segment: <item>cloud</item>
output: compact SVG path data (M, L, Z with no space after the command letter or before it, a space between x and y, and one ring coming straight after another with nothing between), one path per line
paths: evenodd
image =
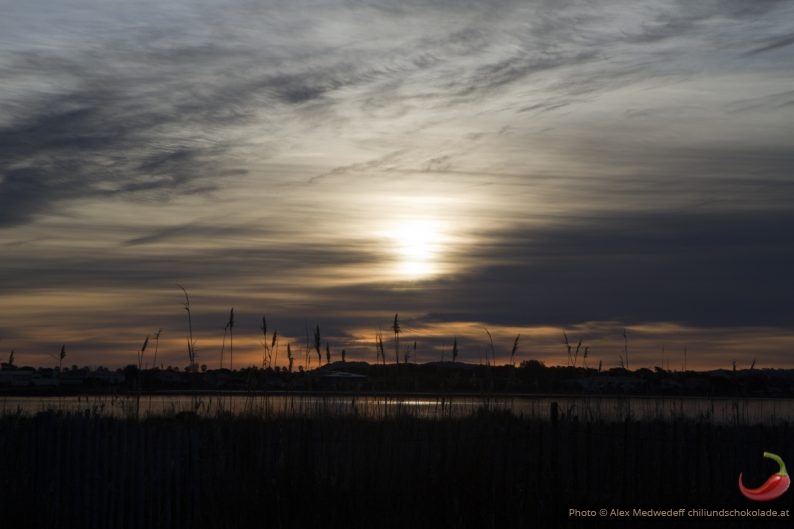
M337 335L348 325L370 326L391 310L434 323L482 322L497 326L582 324L593 320L634 322L673 321L692 326L781 325L791 316L784 270L792 261L790 202L794 199L790 73L789 45L790 2L617 0L596 6L583 2L335 1L193 4L177 2L111 6L96 1L90 10L42 0L10 7L0 23L0 77L0 228L3 234L0 287L18 296L34 293L45 307L47 294L82 300L80 292L147 293L133 302L147 326L147 304L158 304L176 282L189 283L214 311L234 302L243 314L276 309L300 331L302 314L327 315ZM444 259L449 274L412 285L384 273L395 259L374 232L411 215L439 218L453 234ZM0 314L17 314L11 303L3 302ZM115 329L108 307L102 322Z
M462 275L441 290L444 299L434 303L456 308L448 317L455 319L469 317L502 324L569 325L590 321L620 321L631 323L666 321L696 326L750 326L755 325L786 326L794 315L787 300L794 294L786 278L788 267L794 257L790 234L794 224L794 217L786 211L747 211L743 212L685 212L609 214L583 217L566 225L543 227L528 226L509 234L487 237L495 243L482 245L477 256L470 257L495 263Z
M750 56L770 51L789 46L794 44L794 35L787 35L787 36L770 39L767 44L758 47L746 53L746 55Z
M12 123L0 128L0 148L9 154L0 163L4 177L0 184L0 208L5 212L0 227L29 221L39 215L54 212L61 201L79 198L93 198L99 200L112 194L153 190L189 192L197 183L206 188L206 182L201 183L202 177L218 172L218 166L208 158L214 149L197 149L187 137L173 137L168 140L157 134L157 129L167 123L174 125L172 116L166 112L143 111L134 100L123 95L119 85L109 82L110 86L100 90L87 87L74 93L46 98Z
M0 189L2 200L0 204L0 227L17 225L28 221L34 212L44 209L47 205L47 196L51 190L45 182L45 176L33 169L15 169L7 172L0 183Z

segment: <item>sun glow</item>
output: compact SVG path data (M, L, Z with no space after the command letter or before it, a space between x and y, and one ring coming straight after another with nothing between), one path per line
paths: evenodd
M426 219L401 220L394 228L387 231L386 235L393 243L397 261L397 273L402 277L408 279L417 279L427 277L439 272L439 257L444 237L442 227L438 221Z

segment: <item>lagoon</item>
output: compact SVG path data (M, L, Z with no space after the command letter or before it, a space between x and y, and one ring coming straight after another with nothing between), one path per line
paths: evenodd
M495 396L448 394L396 394L392 395L360 394L274 393L197 393L192 394L110 395L48 396L0 396L0 415L18 414L29 415L46 412L125 418L173 415L191 413L206 417L225 415L248 416L267 418L293 416L313 417L322 416L351 416L376 419L404 415L430 419L469 416L484 410L509 412L521 418L596 422L691 420L716 424L779 424L794 421L794 398L737 398L555 395L501 395Z

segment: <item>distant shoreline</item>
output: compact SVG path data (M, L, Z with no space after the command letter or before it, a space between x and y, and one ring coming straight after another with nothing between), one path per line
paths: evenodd
M223 369L198 371L170 369L140 369L133 365L113 371L105 368L41 369L5 366L0 371L0 396L159 395L250 395L413 396L491 398L545 398L551 396L578 396L613 398L624 396L655 398L677 397L710 398L794 398L794 369L762 369L695 371L670 371L659 368L642 368L632 371L616 368L603 371L592 368L555 366L548 367L537 361L527 361L518 366L507 365L495 366L459 363L397 364L370 364L363 362L332 362L311 371L291 372L285 369L265 369L250 367L234 371Z
M656 400L701 400L705 399L719 401L744 400L794 400L794 395L746 395L646 394L617 393L613 394L593 393L484 393L458 392L447 393L439 392L404 392L394 391L388 392L362 391L315 391L297 390L293 391L277 390L213 390L199 389L195 390L183 389L149 391L138 393L131 391L78 391L50 390L39 388L9 390L0 388L0 398L9 397L101 397L141 398L154 397L188 397L195 396L218 397L290 397L369 398L402 399L413 397L417 398L450 399L497 400L522 399L526 400L561 399L594 399L598 400L621 399Z

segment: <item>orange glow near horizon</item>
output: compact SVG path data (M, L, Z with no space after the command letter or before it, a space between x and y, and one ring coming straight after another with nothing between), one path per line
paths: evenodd
M757 368L788 367L794 332L782 333L768 328L741 328L729 332L721 328L694 328L666 322L628 326L629 366L631 370L659 367L675 370L683 369L685 350L687 370L730 368L734 359L738 369L747 368L755 358ZM561 327L501 325L465 321L453 322L424 322L401 312L402 329L400 358L402 362L405 346L410 347L411 362L425 363L451 359L452 342L457 337L460 354L457 361L477 364L485 362L486 350L490 361L490 345L486 327L492 336L496 365L509 364L513 341L520 335L515 365L527 360L539 360L548 366L569 365ZM148 333L150 339L144 358L144 366L153 366L154 345L153 328L71 327L68 321L53 326L42 325L30 330L33 334L3 338L4 355L15 349L15 364L39 367L57 365L56 356L61 344L65 342L67 354L64 365L120 367L136 363L137 353ZM623 326L618 322L590 322L564 328L573 347L582 339L576 366L585 366L583 347L589 347L586 367L609 369L618 366L624 353ZM341 360L341 351L345 348L347 361L377 362L375 337L380 327L388 364L394 362L394 342L388 315L384 314L380 326L351 328L343 336L323 335L320 363L326 364L325 341L330 343L332 363ZM240 320L234 330L234 368L262 367L264 351L262 333L242 311L236 311ZM198 364L213 370L219 368L222 348L225 368L230 366L231 338L228 334L224 343L222 327L216 330L194 329ZM157 365L183 367L188 364L186 322L165 327L157 345ZM288 366L287 345L291 343L295 370L317 368L318 361L314 345L310 342L307 364L306 337L301 333L291 335L279 333L277 352L273 351L273 365L284 367ZM270 328L267 346L271 346L272 332ZM413 352L412 343L417 341L417 349Z

